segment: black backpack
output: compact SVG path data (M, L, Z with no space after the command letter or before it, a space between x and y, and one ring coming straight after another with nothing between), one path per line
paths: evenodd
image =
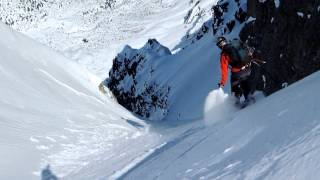
M247 46L242 42L238 39L234 39L224 47L222 53L227 53L231 58L231 60L230 65L233 67L242 67L249 64L250 63L252 58L251 59L252 52L251 52L249 47Z

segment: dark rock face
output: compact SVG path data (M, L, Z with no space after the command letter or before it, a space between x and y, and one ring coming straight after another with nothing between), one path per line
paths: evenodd
M213 33L216 34L220 28L221 25L223 25L224 19L223 17L226 12L227 14L228 10L229 2L227 1L219 1L216 5L212 7L213 17L213 21L212 25L213 29ZM229 23L228 21L227 23Z
M241 23L245 22L247 18L247 12L245 11L240 7L236 12L235 16L236 20L237 20Z
M256 3L256 20L249 23L243 28L240 34L241 40L246 41L251 46L255 48L257 53L256 56L268 62L263 68L267 81L264 90L265 94L270 94L282 88L284 84L290 84L320 69L320 1L314 0L284 0L280 1L280 6L277 8L273 0L268 0L263 3L259 2Z
M147 118L150 120L161 120L168 112L168 100L170 91L170 87L155 80L153 73L154 74L160 61L163 56L171 55L170 50L158 43L155 39L151 39L140 49L133 49L129 46L125 47L122 52L118 54L113 61L113 66L109 73L109 77L103 82L111 91L116 98L119 104L131 111L142 117Z
M214 36L219 36L231 33L234 29L234 27L238 26L243 23L247 20L247 14L246 9L247 9L246 5L245 0L219 0L216 5L215 5L211 8L213 17L212 27Z

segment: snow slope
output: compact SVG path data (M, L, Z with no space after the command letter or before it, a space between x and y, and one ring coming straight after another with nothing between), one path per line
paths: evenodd
M199 128L193 128L186 134L182 134L179 138L173 139L165 145L160 148L121 177L121 179L318 179L320 175L318 170L320 159L318 155L320 152L319 142L320 143L319 129L320 125L319 97L314 95L320 88L320 73L318 72L291 86L272 95L266 99L262 99L255 104L241 111L236 111L230 108L229 96L217 90L211 93L208 97L206 105L210 111L206 113L211 114L204 119L196 122L194 126ZM215 106L218 98L222 106ZM228 108L229 113L225 113L226 109L220 109L218 108Z
M67 49L65 55L73 58L75 53L80 58L88 58L90 62L83 68L49 49L13 31L1 24L0 56L1 60L0 68L1 78L0 100L1 104L0 114L1 144L0 153L3 158L0 165L0 177L8 179L37 179L43 169L49 164L54 174L65 179L93 179L119 175L122 169L144 157L144 155L152 152L152 147L156 147L166 139L184 129L168 126L162 132L162 127L152 127L153 131L149 132L150 126L132 115L108 98L99 96L95 85L99 78L85 70L96 67L103 69L104 77L106 65L90 61L98 59L99 55L88 56L60 45L61 49ZM135 36L134 44L138 44L150 37L157 35L168 39L167 44L174 47L177 41L188 29L183 22L183 18L189 9L189 2L174 1L162 2L167 3L172 3L172 8L160 15L170 12L171 16L159 23L155 20L160 16L145 17L146 23L145 31L139 32L141 36ZM63 30L56 21L48 21L48 26L40 26L36 29L24 32L43 42L60 43L67 46L66 39L56 29ZM203 20L198 20L190 25L195 28L200 25ZM49 37L44 39L41 33L54 33ZM71 44L84 51L82 46L71 41ZM67 20L62 18L60 23L68 25ZM78 31L72 34L81 37ZM163 134L172 134L167 137L163 138ZM129 3L127 8L134 9ZM51 22L58 26L49 26ZM70 26L66 26L66 30L70 30ZM170 129L174 129L174 133L170 133ZM72 28L81 32L82 29ZM167 31L174 32L167 35ZM122 44L113 42L117 46ZM66 37L70 38L68 31ZM60 41L54 41L55 37ZM113 50L118 48L109 48Z
M192 21L184 28L183 18L190 7L188 2L169 0L164 2L171 4L172 9L151 15L142 20L146 23L141 31L134 31L131 35L136 37L125 39L135 46L141 46L149 36L158 36L163 43L176 51L165 63L159 65L159 71L155 72L163 83L169 83L173 88L170 112L163 123L147 123L136 118L107 97L100 97L94 85L98 78L88 72L87 68L98 74L105 66L100 60L112 54L118 48L111 47L109 52L101 56L94 53L88 55L85 48L75 42L81 41L84 36L76 32L66 37L64 32L53 35L54 39L61 39L53 43L63 44L68 38L77 37L79 38L61 47L69 57L82 59L87 67L83 68L49 49L0 24L0 103L0 175L0 179L34 179L56 176L63 179L318 179L319 159L317 155L319 151L319 116L318 97L313 95L319 89L318 82L320 77L318 73L267 98L262 98L254 105L240 111L232 108L232 100L227 93L220 90L214 90L219 79L219 52L214 43L211 32L195 44L186 47L186 41L178 42L185 33L200 26L196 24L207 20ZM71 23L61 28L58 23L57 27L26 32L42 41L51 40L42 37L40 31L45 34L54 32L54 28L65 30L80 30ZM201 1L207 8L213 1ZM237 37L238 29L228 36ZM62 18L60 25L69 21ZM164 17L159 24L155 19ZM180 51L175 47L185 47ZM49 163L50 169L45 169Z
M40 172L49 164L54 174L58 177L77 177L78 170L82 172L80 176L85 179L106 177L111 175L128 164L134 156L138 156L159 142L160 136L149 132L149 126L143 122L134 117L128 112L108 98L101 97L93 85L94 76L78 65L53 51L14 31L0 23L0 78L1 82L0 89L0 179L39 179ZM139 145L144 142L144 146Z

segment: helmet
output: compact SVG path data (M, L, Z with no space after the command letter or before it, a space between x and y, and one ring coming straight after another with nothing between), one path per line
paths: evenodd
M223 45L227 44L227 41L225 37L222 36L217 38L217 42L216 45L220 48L222 48Z

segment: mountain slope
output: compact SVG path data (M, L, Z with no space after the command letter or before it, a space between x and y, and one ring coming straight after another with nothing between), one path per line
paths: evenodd
M320 144L319 127L320 127L319 98L313 94L319 89L320 74L316 73L293 85L272 95L266 99L262 99L255 104L243 110L237 112L231 109L229 113L219 115L219 108L230 108L230 105L222 106L229 103L228 97L218 92L214 92L215 96L209 96L207 100L212 102L206 105L214 107L207 112L208 116L202 121L198 121L197 124L202 124L202 128L192 129L190 136L183 136L179 139L174 139L147 158L122 177L124 179L237 179L316 179L320 175L318 170L320 159L318 155L320 151L319 142ZM224 99L224 103L214 106L217 100L212 98L220 95L220 99ZM226 109L220 109L222 112Z
M203 12L192 16L190 19L203 19L201 27L196 24L200 21L192 20L196 27L188 26L188 30L175 47L171 48L172 53L154 57L145 52L144 47L137 50L127 51L126 47L114 58L112 67L109 73L109 78L105 81L104 85L110 89L120 104L141 117L152 121L157 120L183 120L198 119L204 116L203 111L205 98L210 91L215 88L220 80L220 64L219 60L221 51L215 45L217 35L225 35L228 39L237 38L241 29L251 19L245 20L237 18L239 13L246 5L246 1L213 1L205 0L195 2L195 7L199 4L199 7L204 6ZM209 7L222 9L223 13L220 15L221 21L217 24L215 23L216 19L211 19L206 10ZM149 42L155 42L156 47L161 47L170 41L159 44L157 41L149 40L144 46L147 46ZM171 29L167 32L169 37L178 33ZM184 18L186 23L189 21L188 14L197 8L192 8ZM233 24L232 29L229 23ZM171 23L171 18L167 20ZM157 51L157 49L152 49L152 51ZM218 13L214 11L215 16ZM184 31L179 29L179 32ZM220 31L214 32L218 29Z
M167 0L171 6L165 11L153 14L144 19L144 26L127 34L130 42L135 46L143 44L149 36L156 36L174 52L169 56L152 59L157 66L152 79L171 87L170 108L164 122L145 122L135 117L107 97L100 97L92 80L97 82L96 77L69 60L0 24L0 88L0 156L4 157L0 163L0 179L37 179L55 175L63 179L253 179L317 179L320 159L316 156L319 152L319 108L318 97L313 95L319 88L320 75L317 73L294 85L265 99L259 98L257 103L241 111L234 108L232 98L221 90L214 90L219 79L219 51L215 45L211 30L201 28L199 32L207 31L199 37L197 31L203 22L209 21L208 10L214 1L208 0L187 2L183 1ZM59 21L58 27L53 27L64 31L54 35L52 39L59 39L56 43L60 45L70 38L70 44L61 47L69 57L82 59L86 65L93 69L98 75L105 66L100 60L108 56L114 56L115 47L101 55L87 53L88 49L102 46L87 45L83 37L91 31L90 27L83 32L76 24L71 14L69 18L51 19L46 26ZM45 26L28 32L35 37L41 38L55 31ZM245 1L232 1L231 12L225 14L226 22L233 20L236 3ZM233 31L226 37L231 38L238 36L241 26L236 22ZM99 39L101 34L93 33L92 39ZM143 1L135 1L138 7L144 6ZM36 34L46 28L45 34ZM41 40L50 44L50 38ZM222 32L227 28L227 24L223 24ZM114 46L121 47L115 39ZM127 29L117 35L125 35ZM120 6L118 13L123 17ZM163 1L151 1L156 4ZM229 91L229 87L225 87L225 92ZM194 15L185 16L187 12ZM130 5L126 7L134 11ZM163 10L158 6L155 10ZM162 19L160 23L154 19ZM118 29L114 25L111 30ZM133 24L140 22L133 20ZM204 10L206 15L201 16Z
M0 89L0 154L2 158L0 164L0 179L39 179L42 170L49 164L53 173L58 177L75 176L80 170L82 178L89 179L109 176L126 165L134 158L158 143L160 137L153 133L149 133L149 126L132 115L110 99L101 97L93 85L94 77L83 68L53 51L12 30L0 23L0 78L1 82ZM143 141L146 146L139 146ZM103 167L97 164L106 163Z
M135 48L141 46L150 38L156 38L170 48L173 48L187 31L196 31L211 14L210 8L214 2L210 0L192 1L166 0L112 0L108 1L102 0L94 0L82 1L80 4L78 0L65 1L61 0L55 1L37 0L18 2L14 0L8 0L0 4L0 20L9 24L15 29L60 52L69 58L78 62L95 74L104 77L111 66L112 60L125 44L129 44ZM113 5L109 7L103 5L107 2L113 2Z
M1 133L1 157L6 157L1 163L0 177L12 179L36 179L41 174L41 170L50 163L51 169L56 176L68 179L93 179L109 177L123 168L130 162L134 162L160 144L167 138L182 131L180 127L175 129L175 133L169 131L172 127L166 129L164 134L158 127L153 127L155 132L149 132L150 126L134 117L121 107L117 105L110 99L99 96L95 85L96 77L57 53L50 50L13 31L1 24L1 78L2 82L1 95L0 125ZM203 20L195 20L189 19L186 25L182 20L189 8L188 2L169 1L173 6L167 11L162 13L171 13L170 24L167 19L159 23L153 20L160 17L155 14L146 20L145 31L139 32L133 44L137 45L152 35L162 35L168 46L175 46L177 40L189 29L184 26L192 26L196 30ZM53 35L54 37L46 39L38 32L43 28L48 31L42 31L42 33L53 33L52 29L46 29L47 25L55 22L49 21L37 29L31 30L26 33L50 45L53 39L57 38L65 42L64 36L59 33ZM80 58L98 59L99 55L87 56L61 45L62 49L66 48L65 55L71 57L75 55ZM99 63L89 63L89 67L105 69L105 65ZM62 18L61 22L68 31L72 26ZM174 32L167 36L167 31ZM193 11L193 15L197 13L198 9ZM73 41L70 43L79 45ZM76 31L73 35L78 36ZM180 23L176 24L178 18Z

